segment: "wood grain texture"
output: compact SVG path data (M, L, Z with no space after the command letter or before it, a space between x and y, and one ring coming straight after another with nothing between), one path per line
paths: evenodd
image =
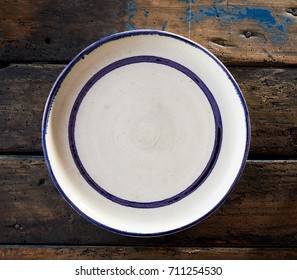
M0 129L1 133L0 138L0 152L4 153L17 152L41 152L41 128L42 116L46 100L52 85L63 67L55 65L13 65L7 68L0 69Z
M252 129L251 155L270 156L288 156L293 157L297 155L297 92L296 88L297 78L297 68L267 68L245 67L230 67L229 69L239 84L245 97L250 113ZM0 153L41 153L41 123L44 106L51 87L65 65L35 64L16 64L0 70Z
M49 177L43 158L19 157L0 157L0 186L1 190L0 205L0 244L71 245L150 246L191 246L258 247L297 247L297 190L296 186L297 166L297 161L249 161L240 180L227 200L215 213L202 222L191 228L172 235L155 238L139 238L127 237L106 231L93 225L77 214L63 199L54 186Z
M231 73L233 74L243 93L247 103L250 114L251 124L251 142L250 155L273 156L295 157L297 154L297 89L296 85L297 81L297 68L288 68L284 69L276 68L255 68L248 67L244 68L230 68Z
M100 1L76 0L72 1L22 0L9 1L3 0L0 4L0 223L0 259L297 259L297 160L267 160L279 158L297 159L297 4L296 0L247 0L122 0ZM75 212L60 195L50 179L42 154L41 143L41 123L44 106L51 87L67 62L88 45L99 39L118 32L145 28L174 32L189 38L207 48L226 64L242 89L250 111L252 135L250 158L263 160L249 160L244 171L233 192L216 212L200 223L184 231L172 235L155 238L136 238L119 235L95 226Z
M177 259L182 260L264 260L289 260L297 258L297 248L225 248L219 247L215 248L191 247L136 247L138 248L130 247L102 246L69 246L65 247L61 246L0 246L0 260L39 260L43 259L66 260L127 260L173 260Z
M55 0L51 1L39 0L18 0L16 1L1 1L0 18L0 43L1 49L0 56L0 60L7 61L68 61L89 44L101 38L123 29L125 16L124 1L86 1L80 0L70 1L65 1Z
M297 6L296 1L290 0L279 2L271 0L267 1L249 0L251 1L233 0L220 0L214 1L204 0L200 1L190 0L173 1L169 0L162 1L146 0L137 0L133 2L135 8L129 12L129 16L128 27L137 28L154 28L161 29L177 33L189 38L201 44L212 52L226 64L288 64L296 64L297 60L295 55L296 51L295 45L297 25L295 9Z
M92 42L111 34L122 31L147 28L174 32L194 40L210 50L226 64L272 64L276 65L283 64L293 65L297 63L296 49L297 39L295 35L297 31L296 9L297 5L295 0L276 1L272 0L265 1L219 0L215 1L205 0L196 1L192 0L165 0L161 1L149 0L140 0L86 1L76 0L71 2L55 0L51 1L41 0L19 0L17 1L1 1L0 16L0 61L68 61Z

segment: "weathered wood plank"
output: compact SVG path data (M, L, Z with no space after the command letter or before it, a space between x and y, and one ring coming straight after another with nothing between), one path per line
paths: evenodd
M94 259L101 260L172 260L254 260L289 260L297 258L297 248L226 248L218 247L214 248L194 247L139 247L86 246L69 246L65 247L61 246L0 246L0 260L39 260L43 259L68 260L90 260Z
M187 37L199 43L211 51L227 64L297 64L296 49L297 39L295 35L297 31L297 5L295 0L273 1L275 0L264 1L220 0L216 1L202 0L198 1L192 0L165 0L161 1L149 0L98 1L96 2L76 0L71 2L71 7L64 1L29 0L23 1L2 1L0 11L0 61L68 61L81 50L91 43L110 34L121 31L146 28L164 30L177 33Z
M81 50L94 41L123 29L125 16L124 1L86 1L78 0L69 2L57 0L50 1L42 0L20 0L16 1L2 1L0 11L0 60L11 61L62 61L69 60Z
M22 244L83 245L152 246L203 246L216 246L241 247L270 246L297 247L297 189L296 185L297 167L297 161L249 161L242 176L231 195L221 207L211 216L199 224L182 232L163 237L143 239L123 236L108 232L93 225L77 214L63 199L52 184L42 158L18 157L0 157L0 186L1 190L0 205L0 244Z
M52 85L63 67L55 65L14 65L4 69L0 69L0 129L1 133L0 140L0 151L8 153L13 152L41 152L41 126L42 116L47 96Z
M160 28L183 35L201 44L212 52L217 56L226 64L252 64L257 63L264 64L277 63L296 64L296 37L295 35L297 30L296 11L297 5L295 0L287 0L279 2L271 0L267 1L261 1L253 0L249 1L233 0L223 0L211 1L207 0L197 1L194 0L170 1L139 0L134 2L136 8L129 13L130 19L127 26L132 25L133 28Z
M230 70L239 84L247 103L250 114L251 124L251 145L250 154L253 155L267 156L271 155L276 156L291 156L293 157L297 155L297 89L296 85L297 79L297 68L284 69L270 68L251 68L230 68Z
M284 69L278 68L230 67L231 72L238 82L244 94L250 111L252 128L252 140L250 153L253 155L297 156L297 93L296 89L297 75L297 68L288 68ZM17 64L0 70L0 153L36 153L41 152L41 120L45 102L53 83L65 65L35 64Z

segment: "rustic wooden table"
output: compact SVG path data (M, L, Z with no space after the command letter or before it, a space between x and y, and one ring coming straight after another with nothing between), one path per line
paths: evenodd
M242 0L219 0L215 1L201 0L174 0L94 1L24 0L8 1L0 0L0 230L0 259L254 259L297 259L297 122L297 0L272 1ZM147 28L171 31L189 38L203 45L221 59L237 80L247 101L251 118L252 139L249 159L243 174L229 198L214 214L199 224L182 232L163 237L142 239L122 236L98 228L80 216L63 200L50 179L44 161L41 145L41 122L44 105L53 83L67 62L81 50L91 43L116 31Z

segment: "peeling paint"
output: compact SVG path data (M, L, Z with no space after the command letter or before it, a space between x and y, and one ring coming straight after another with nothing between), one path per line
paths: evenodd
M134 30L135 28L135 24L130 22L127 22L126 25L126 30Z
M128 17L128 21L132 20L135 16L135 14L130 14Z
M140 1L130 1L123 5L126 12L126 20L125 29L128 30L133 30L138 28L148 28L147 26L143 27L143 23L144 22L140 23L136 20L145 20L145 23L150 25L154 24L155 25L155 23L152 18L150 23L150 11L146 9L144 10L142 6L138 3ZM161 21L160 25L157 27L161 30L165 31L167 27L169 21L165 18L163 22ZM195 2L195 0L186 0L184 1ZM155 27L154 25L154 30L156 27L156 25ZM181 0L179 1L183 1L185 0Z
M126 3L124 7L125 9L128 13L128 19L126 25L126 30L132 30L136 28L135 25L132 20L137 16L135 14L138 10L137 5L132 1L130 1Z
M165 31L168 23L168 21L165 21L161 29L163 31Z
M195 1L196 0L177 0L180 2L189 3L187 4L193 3L194 5Z
M295 21L291 18L286 17L282 17L279 19L273 15L272 11L266 8L258 7L245 7L234 5L219 6L217 5L226 1L224 0L218 0L213 2L213 5L208 7L199 7L199 6L186 8L185 17L182 19L186 22L191 23L197 23L201 21L206 19L213 18L218 19L221 25L222 25L249 20L257 22L258 24L268 32L269 39L275 44L284 44L286 40L286 36L287 28Z
M129 1L129 2L125 4L125 9L129 11L137 11L137 6L133 1Z

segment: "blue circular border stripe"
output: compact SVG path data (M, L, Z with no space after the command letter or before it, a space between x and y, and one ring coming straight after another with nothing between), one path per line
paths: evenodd
M124 206L138 208L153 208L166 206L176 202L182 199L197 189L206 179L212 170L217 160L220 151L222 138L222 124L220 112L217 104L213 96L207 87L199 77L189 69L174 61L162 57L150 56L134 56L119 60L108 65L100 70L90 78L88 82L84 86L77 97L74 103L70 116L68 131L70 149L75 163L79 171L86 182L102 195L114 202ZM153 63L165 65L174 68L187 76L195 83L199 86L207 98L212 109L215 123L215 139L213 149L210 158L203 171L193 183L181 192L171 197L159 201L145 202L131 201L116 196L108 192L96 183L94 179L90 176L81 162L75 141L75 126L77 114L84 98L92 86L104 76L118 68L128 65L137 63Z

